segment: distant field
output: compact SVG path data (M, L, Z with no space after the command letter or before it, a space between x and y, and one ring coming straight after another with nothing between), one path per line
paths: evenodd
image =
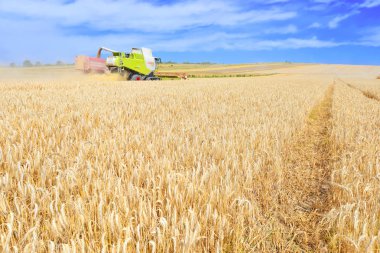
M267 71L271 71L271 74L275 74L277 69L291 68L299 66L305 66L306 64L279 63L278 63L263 63L259 64L162 64L158 67L160 72L185 72L191 77L214 77L245 76L249 76L268 75ZM266 73L260 73L264 71Z
M0 252L376 252L380 251L380 80L376 79L380 72L379 66L360 66L274 63L243 65L161 65L161 71L181 71L200 76L250 74L257 76L241 78L192 78L185 80L144 82L120 81L117 75L86 75L76 71L72 67L0 68Z

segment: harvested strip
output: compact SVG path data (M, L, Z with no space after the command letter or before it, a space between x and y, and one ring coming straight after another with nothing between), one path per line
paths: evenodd
M367 97L368 98L373 99L379 101L380 101L380 97L379 97L375 94L369 91L362 91L363 95Z
M330 190L330 186L326 182L330 181L332 158L333 157L331 136L332 126L332 104L333 86L330 86L327 91L322 101L314 107L308 116L307 122L305 127L287 147L284 151L284 162L282 187L279 199L280 203L280 218L290 229L292 236L292 240L304 251L320 251L325 247L327 239L326 236L326 229L322 222L322 218L323 214L330 210L331 205ZM297 249L285 249L292 251Z
M366 97L370 99L373 99L380 102L380 97L372 92L367 90L363 90L357 87L342 80L339 80L344 83L348 86L359 91Z

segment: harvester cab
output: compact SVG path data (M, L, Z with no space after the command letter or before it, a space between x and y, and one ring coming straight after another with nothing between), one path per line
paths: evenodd
M118 72L128 80L159 80L159 78L154 76L154 72L156 69L158 62L157 58L153 57L151 49L145 48L132 48L131 52L129 53L115 51L107 48L102 47L98 49L97 58L101 58L102 51L106 51L112 54L105 59L105 64L110 72Z

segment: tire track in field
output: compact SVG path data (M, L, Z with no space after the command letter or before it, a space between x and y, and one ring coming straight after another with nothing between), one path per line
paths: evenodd
M288 245L293 245L293 248L286 248L284 251L320 251L326 247L327 243L327 228L322 223L323 214L327 213L332 207L329 184L333 157L333 146L331 134L332 128L332 105L334 86L332 85L328 87L323 99L312 109L308 116L304 129L291 140L284 150L283 155L284 165L282 179L282 188L279 197L280 206L279 217L280 221L289 228L291 239ZM294 244L300 248L294 248Z
M355 86L340 79L337 79L340 81L345 84L349 87L355 89L359 91L366 97L370 99L376 100L376 101L380 102L380 97L374 93L367 90L363 90Z

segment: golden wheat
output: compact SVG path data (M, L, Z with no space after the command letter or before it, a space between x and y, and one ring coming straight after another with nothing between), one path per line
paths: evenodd
M328 249L333 251L366 250L379 250L379 185L379 103L364 96L357 90L337 81L326 108L332 112L328 119L319 116L314 113L334 82L333 76L316 74L311 77L301 73L297 74L251 78L203 79L185 81L129 82L77 79L45 80L27 79L0 81L0 207L0 251L35 252L180 252L317 251ZM310 166L327 171L323 178L312 171L313 176L306 176L303 184L296 172L299 166L309 166L308 161L312 153L302 157L300 153L317 152L314 163L324 162L320 167ZM321 130L331 125L319 125L325 120L331 120L333 126L321 137L334 139L328 142L329 160L327 165L323 153L327 147L323 138L320 146L313 124L307 123L313 118ZM330 202L323 211L305 206L299 215L300 204L320 193L325 195L313 201L320 205L325 198ZM320 236L310 235L313 225ZM294 164L300 156L305 160L301 163Z
M334 102L334 115L335 121L333 131L333 135L335 139L339 156L334 166L334 170L332 174L332 181L334 188L334 199L337 208L332 209L327 217L333 232L330 244L331 249L338 249L343 252L376 252L380 250L380 215L380 204L379 200L380 190L380 103L364 96L358 91L338 82ZM358 87L364 87L355 82Z

